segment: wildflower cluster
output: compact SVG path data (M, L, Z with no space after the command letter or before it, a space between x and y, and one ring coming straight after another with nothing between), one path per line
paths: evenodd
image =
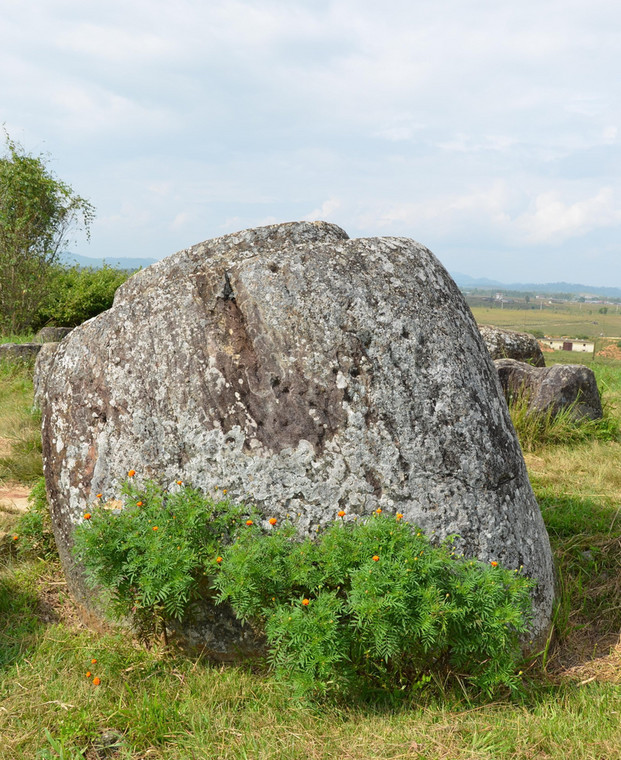
M93 678L93 674L90 669L86 673L86 678L92 679L93 686L98 686L101 684L101 680L99 676L94 676ZM93 667L97 662L97 658L91 658L90 662Z

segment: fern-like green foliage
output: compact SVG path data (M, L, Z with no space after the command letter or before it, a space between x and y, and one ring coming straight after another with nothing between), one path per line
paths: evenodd
M428 681L432 675L453 675L491 695L499 686L516 687L521 635L526 634L531 616L531 582L518 572L455 555L451 541L435 546L421 531L396 516L379 515L353 521L337 520L313 540L299 536L293 524L266 520L250 508L211 500L193 488L176 486L169 492L150 482L140 489L128 481L123 488L123 508L112 508L117 502L96 506L75 532L75 551L93 583L108 590L114 614L131 619L145 638L166 630L167 621L182 620L209 581L219 603L229 603L238 618L265 632L270 662L277 677L290 683L299 694L314 696L404 690Z
M74 530L74 554L84 566L90 583L108 591L110 611L117 617L131 620L139 634L146 640L158 633L166 634L166 623L183 618L198 595L200 580L217 567L216 559L221 546L232 540L250 514L249 508L209 499L196 489L181 485L168 492L150 481L140 488L128 480L122 489L123 507L119 509L117 501L94 505L88 517Z
M520 654L519 639L527 630L531 613L530 582L521 574L477 561L456 557L451 542L435 547L418 529L400 520L377 515L363 521L334 523L315 541L297 540L291 524L262 535L244 533L223 552L223 561L214 582L222 601L228 601L239 617L264 623L272 662L277 675L304 693L403 688L430 672L451 670L490 695L499 685L516 686L515 670Z

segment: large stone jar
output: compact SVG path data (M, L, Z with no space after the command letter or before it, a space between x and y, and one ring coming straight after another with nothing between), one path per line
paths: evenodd
M44 464L55 534L71 591L88 604L81 568L71 559L72 530L99 493L112 498L129 469L169 485L179 479L212 493L216 487L226 487L232 499L250 500L269 516L294 515L301 531L312 532L345 510L349 519L381 508L387 513L399 512L438 538L459 534L458 548L469 555L523 569L536 580L534 636L547 630L553 601L553 570L549 543L493 364L468 307L449 275L429 250L408 238L351 239L335 225L320 222L285 224L243 231L193 246L138 272L118 290L112 309L78 327L60 343L38 385L43 418ZM202 633L212 648L226 649L228 643L214 634L213 622Z

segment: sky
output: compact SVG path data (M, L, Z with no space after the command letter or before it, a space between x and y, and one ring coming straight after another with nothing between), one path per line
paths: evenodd
M341 225L351 237L408 236L429 247L450 271L508 282L574 282L621 287L621 4L615 0L211 0L0 0L0 123L29 154L44 154L51 170L97 208L89 243L82 234L67 247L85 256L161 258L209 238L251 227L285 221L322 219Z

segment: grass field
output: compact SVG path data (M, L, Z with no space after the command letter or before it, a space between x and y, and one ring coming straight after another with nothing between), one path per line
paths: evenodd
M274 682L260 664L222 665L177 652L138 646L126 634L90 631L81 624L56 560L19 557L10 538L19 517L2 512L0 529L8 532L0 544L0 760L31 760L35 758L152 760L341 758L357 760L372 758L439 760L614 760L621 757L621 645L621 441L593 439L569 446L539 447L525 457L550 535L558 571L559 595L553 634L545 651L534 661L525 664L524 692L515 698L501 697L494 703L469 701L462 692L445 692L435 683L383 703L311 704L293 702L286 689ZM0 373L0 438L5 448L0 457L0 479L32 480L40 464L26 442L36 439L38 419L29 412L32 390L28 368L4 368ZM610 414L621 420L621 362L583 359L595 370ZM562 352L551 360L569 358ZM102 679L95 687L92 675Z
M40 431L39 433L40 415L32 410L32 364L24 365L0 362L0 481L15 481L29 484L42 475Z
M18 335L10 335L0 336L0 344L9 343L19 343L19 344L32 342L36 342L34 333L28 333L30 334Z
M593 305L569 302L547 306L542 310L537 308L529 310L478 306L470 307L478 324L490 324L512 330L530 332L537 329L549 337L574 337L585 336L591 339L611 336L621 340L621 310L616 306L608 306L608 314L599 314L597 306Z

